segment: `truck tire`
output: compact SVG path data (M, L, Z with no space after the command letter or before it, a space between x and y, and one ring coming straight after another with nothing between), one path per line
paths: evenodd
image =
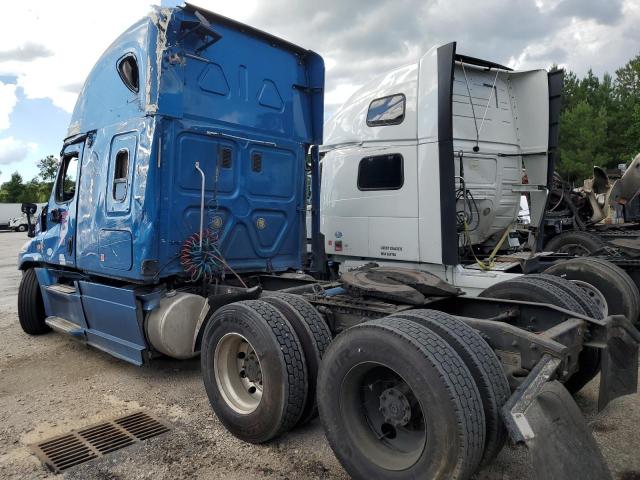
M27 226L25 225L19 225L16 229L16 231L21 232L25 232L27 230Z
M256 443L265 442L287 431L297 423L303 412L307 395L307 370L301 344L288 320L273 306L261 300L248 300L229 304L219 309L206 326L202 341L201 362L204 385L212 407L218 418L233 435L247 442Z
M549 282L534 276L525 275L520 277L502 282L489 287L480 293L479 297L527 301L550 304L584 315L589 315L575 298L564 290ZM600 353L598 349L586 347L579 353L579 369L563 384L571 393L575 393L582 389L585 385L597 375L600 369Z
M348 329L336 337L328 349L321 365L318 382L318 402L320 417L327 438L335 454L349 475L354 478L433 479L468 478L475 470L484 450L485 422L480 394L469 370L455 350L439 336L419 323L399 317L386 317L366 322Z
M577 284L557 276L542 273L544 274L529 274L525 277L521 277L529 280L536 279L545 282L559 289L572 296L575 301L581 306L587 316L596 319L602 319L606 316L601 306L582 288ZM513 280L516 281L521 280L518 278Z
M501 409L511 395L511 391L500 361L494 352L477 331L456 317L440 311L417 309L391 315L414 321L424 326L441 337L456 351L468 368L480 393L484 411L486 432L485 446L480 465L487 465L496 457L503 447L507 437L507 432L501 417Z
M633 323L637 322L640 311L640 294L636 285L629 275L622 269L615 264L599 258L585 257L572 259L554 265L545 270L545 273L561 277L573 281L580 281L592 285L602 294L607 302L608 314L623 314Z
M316 385L320 364L326 350L331 343L332 337L330 330L320 315L311 304L298 295L280 293L272 295L265 296L260 299L277 308L287 319L292 326L302 345L308 372L308 395L302 415L296 426L304 425L317 416Z
M587 315L587 313L577 300L571 295L532 275L525 275L495 284L487 288L480 293L478 297L525 301L548 304L560 307L583 315Z
M19 287L18 298L18 312L19 322L24 332L30 335L38 335L46 333L52 330L45 322L46 315L41 292L37 277L34 269L30 268L24 271Z
M605 247L605 243L601 238L594 234L583 231L569 231L560 234L550 239L545 246L543 250L560 253L564 253L581 256L585 256L593 254Z

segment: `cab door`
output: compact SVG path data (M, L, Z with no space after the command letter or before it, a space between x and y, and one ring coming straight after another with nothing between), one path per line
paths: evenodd
M57 264L63 266L75 266L75 252L76 214L78 182L80 174L80 165L84 147L84 141L66 146L63 150L58 172L51 197L48 204L47 223L47 231L43 240L43 256L48 263Z

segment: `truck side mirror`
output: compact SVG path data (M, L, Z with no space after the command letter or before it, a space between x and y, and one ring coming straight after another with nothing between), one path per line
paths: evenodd
M51 222L54 223L60 223L61 221L61 214L60 209L56 209L58 208L51 210L51 216L50 214Z
M22 213L26 214L27 218L28 234L27 232L28 237L35 237L35 224L30 217L36 213L37 209L37 205L32 203L23 203L21 206Z
M49 205L44 205L42 209L41 208L40 219L40 230L44 233L47 229L48 206ZM35 229L35 224L34 226L34 231Z
M34 214L37 210L37 205L32 203L23 203L21 206L21 211L29 217Z

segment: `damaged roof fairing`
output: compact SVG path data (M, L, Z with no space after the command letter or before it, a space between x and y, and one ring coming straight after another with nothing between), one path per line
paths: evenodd
M188 73L187 58L196 62L215 63L210 50L199 52L199 47L207 48L221 38L218 32L244 44L244 39L252 41L266 49L264 53L268 56L279 50L294 61L299 73L306 70L305 76L286 80L303 89L301 95L309 95L313 120L305 124L294 121L291 133L299 135L305 142L322 143L322 126L324 62L318 54L236 21L188 4L184 7L170 8L154 7L150 13L120 35L102 55L90 73L77 100L68 131L68 137L120 123L128 119L144 116L160 114L175 118L181 118L195 107L187 102L200 80L191 80L186 93L184 75ZM117 69L121 58L132 53L135 55L138 68L139 91L135 91L126 86ZM204 112L204 116L213 118L220 113L215 109ZM221 47L216 47L218 56L230 47L227 42ZM249 57L245 61L261 63ZM211 43L211 36L218 38Z
M185 5L182 9L186 12L193 13L197 11L206 18L220 24L228 25L235 29L267 41L274 46L289 50L301 56L305 56L313 52L288 41L264 31L211 11L202 8L185 1Z
M166 35L167 27L174 9L155 7L151 12L130 27L111 43L96 63L87 77L76 102L67 134L67 138L117 122L133 116L156 113L161 62L167 42ZM138 93L128 91L117 74L117 63L120 58L128 53L135 54L139 69L140 89ZM153 48L153 52L148 51Z
M146 99L145 103L147 113L153 113L157 112L158 92L160 82L162 59L167 46L167 30L174 9L154 7L149 16L156 28L155 43L155 63L147 61L147 70ZM155 83L152 82L155 76Z

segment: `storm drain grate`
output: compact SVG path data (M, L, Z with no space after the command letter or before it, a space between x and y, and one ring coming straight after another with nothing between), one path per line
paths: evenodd
M169 431L169 426L161 421L144 412L138 412L114 420L78 430L32 445L33 451L46 466L56 473L114 451Z

